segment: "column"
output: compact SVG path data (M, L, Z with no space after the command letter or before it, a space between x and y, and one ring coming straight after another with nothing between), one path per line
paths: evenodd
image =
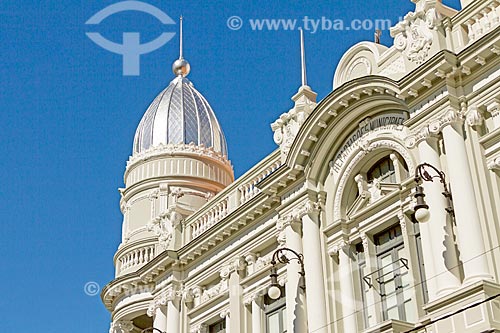
M448 205L447 199L442 194L444 187L437 178L433 182L423 181L422 185L424 189L426 202L428 203L430 216L429 221L419 224L422 237L422 246L429 297L431 301L455 290L460 287L460 273L458 267L458 259L456 251L454 235L449 214L444 210ZM428 163L441 170L438 148L438 138L429 135L426 139L422 140L418 145L419 154L421 163ZM428 171L433 175L432 170Z
M322 240L320 227L319 214L319 205L315 203L309 202L306 205L306 214L302 216L303 232L303 243L306 287L306 291L308 326L310 332L319 333L327 333L329 324L327 320L326 295L323 266L323 253L321 247Z
M167 307L167 317L168 319L166 327L166 332L180 332L180 301L179 297L175 297L175 293L174 291L174 296L172 299L168 300Z
M252 333L262 333L263 331L262 310L262 296L258 295L254 295L252 298L251 305L252 313L251 311L252 327Z
M239 256L233 259L229 266L230 271L228 280L229 294L229 309L226 316L226 333L230 331L235 332L244 332L245 328L244 313L243 290L240 282L244 274L246 263L243 257ZM231 322L229 317L231 317Z
M455 111L450 111L444 120L446 123L442 131L445 145L449 177L451 184L457 229L458 246L465 276L464 284L468 284L483 279L492 279L488 266L485 254L485 246L480 224L479 213L472 181L472 175L469 164L463 133L463 121L460 119Z
M158 304L155 311L153 323L153 327L158 329L163 332L167 331L167 306Z
M220 317L224 319L225 319L226 329L225 328L225 333L228 333L232 331L231 327L230 312L229 310L224 310L226 311L221 312Z
M342 303L342 321L344 332L357 332L356 315L356 301L354 293L354 288L351 261L351 248L349 244L345 242L342 242L337 245L338 257L339 280L341 301Z
M287 332L307 333L307 323L306 308L304 290L299 287L301 266L297 260L291 260L287 266L286 298L287 316ZM287 222L285 227L286 241L286 246L302 255L303 251L301 233L301 221L290 217ZM289 255L290 259L294 257L293 255Z

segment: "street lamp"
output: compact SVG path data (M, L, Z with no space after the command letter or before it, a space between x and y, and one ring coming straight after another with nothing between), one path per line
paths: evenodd
M452 206L452 198L447 186L444 172L440 170L428 163L422 163L417 166L415 172L415 177L416 187L414 196L416 200L416 204L414 208L415 214L415 218L420 222L427 222L429 219L429 207L426 203L424 198L425 196L423 187L420 185L421 181L428 181L433 182L433 178L439 178L442 185L443 185L444 191L442 192L443 196L447 199L448 207L445 208L446 212L453 216L454 216L454 210ZM432 176L425 168L431 168L437 175Z
M152 327L144 329L140 332L143 333L154 333L156 331L160 333L167 333L165 332L160 330L160 329Z
M268 290L268 296L272 299L278 299L281 295L281 290L277 280L278 275L276 266L278 262L284 264L289 264L293 260L297 260L300 265L301 269L299 273L300 277L299 283L299 287L305 292L305 275L303 259L303 255L298 253L292 249L286 248L277 249L273 254L271 262L272 266L270 270L271 272L270 276L271 278L271 285ZM285 252L291 252L296 257L292 258L286 257Z

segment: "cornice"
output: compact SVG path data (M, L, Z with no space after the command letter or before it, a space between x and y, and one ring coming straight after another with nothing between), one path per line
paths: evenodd
M139 163L153 159L168 157L185 156L190 156L200 158L200 157L207 158L213 161L223 164L232 170L232 166L226 155L223 155L219 152L215 151L212 147L205 147L202 145L199 146L194 144L159 144L161 145L154 146L140 153L130 156L127 162L127 171L134 167Z
M340 87L336 89L321 101L300 129L292 146L286 160L286 164L293 170L308 172L306 169L310 160L314 158L318 145L320 145L325 133L329 133L336 123L340 122L346 115L351 115L347 110L357 109L370 102L384 103L398 105L403 109L407 110L396 82L385 77L376 76L363 77L347 82Z
M398 82L398 84L401 90L401 96L403 97L410 108L421 101L419 97L423 90L426 94L440 87L442 81L447 79L458 73L460 67L458 57L452 52L447 50L443 50L438 53L412 71Z

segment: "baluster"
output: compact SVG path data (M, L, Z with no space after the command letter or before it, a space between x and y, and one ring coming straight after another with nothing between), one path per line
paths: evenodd
M138 250L135 250L134 253L134 263L133 261L134 266L138 264L139 262L139 255Z
M143 249L139 249L138 252L139 250L139 254L138 263L141 264L144 262L144 253Z
M473 30L474 21L475 20L471 19L466 22L468 29L468 33L469 43L472 43L474 41L475 37L474 28Z
M243 186L241 186L239 187L240 199L240 204L243 204L245 200L245 195L244 193Z
M476 38L478 38L482 36L484 31L483 32L483 27L482 22L481 13L478 13L476 16L476 27L477 25L476 32Z
M493 28L497 26L499 22L499 17L497 11L497 5L496 1L494 1L489 5L490 11L491 9L492 22L492 26Z

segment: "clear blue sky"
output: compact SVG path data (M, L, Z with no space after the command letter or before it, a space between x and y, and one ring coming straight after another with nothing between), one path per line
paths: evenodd
M2 266L0 279L0 309L3 332L89 333L108 332L109 316L98 296L91 297L84 294L84 285L91 280L103 286L113 278L113 255L120 241L121 223L118 188L123 186L123 174L131 149L135 128L150 102L172 79L171 62L179 56L177 36L158 51L141 56L141 76L122 77L122 58L99 47L86 37L85 32L97 31L110 40L121 42L122 32L140 32L142 41L152 40L163 32L177 32L178 25L164 26L151 16L137 12L125 12L109 17L97 26L84 25L87 19L103 8L118 1L60 0L3 0L0 7L0 108L1 112L0 235ZM301 20L305 16L314 19L343 19L348 23L354 19L389 19L395 22L415 6L408 0L388 0L288 1L170 1L148 0L175 20L182 14L185 18L185 55L192 67L190 78L211 104L226 134L230 157L238 176L275 149L270 124L293 105L290 99L300 85L299 31L252 31L249 19L280 18ZM373 31L321 31L305 33L309 84L323 99L331 90L334 70L343 52L358 41L373 40ZM243 27L236 32L227 27L227 19L235 14L243 19ZM383 31L382 43L392 45L388 31ZM459 9L459 0L448 0L446 4Z

